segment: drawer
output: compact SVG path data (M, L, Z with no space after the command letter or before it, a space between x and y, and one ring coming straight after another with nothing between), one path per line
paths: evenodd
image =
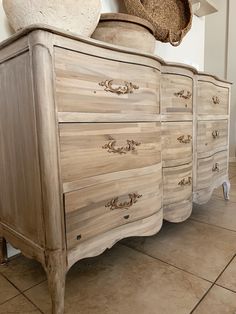
M154 165L161 161L160 123L154 122L147 123L64 123L59 125L60 135L60 146L61 166L62 178L64 185L74 181L78 181L85 178L89 178L103 175L115 172L126 171L134 169L138 169Z
M197 138L197 151L199 156L208 155L212 155L217 151L226 149L228 144L228 120L220 120L216 121L199 121L198 123Z
M224 87L218 86L210 82L200 81L198 83L197 105L197 110L198 114L219 115L227 115L228 113L229 95L229 89Z
M192 102L193 86L193 82L191 78L185 76L172 74L162 74L161 85L161 114L168 114L173 113L182 115L183 114L192 114Z
M227 176L228 153L227 151L221 151L223 152L219 152L212 156L206 158L198 159L197 164L197 190L203 189L209 187L213 187L215 184L226 176Z
M119 226L124 225L148 217L161 210L162 205L161 168L161 164L153 172L143 176L135 176L119 180L115 180L116 176L114 173L114 180L110 182L104 183L89 187L65 194L66 229L67 235L67 245L69 250L82 242Z
M162 133L162 154L163 166L166 167L175 166L192 162L192 122L163 122L161 127Z
M79 118L84 118L89 120L90 114L96 114L96 119L103 119L106 123L106 117L111 119L118 120L122 119L126 121L154 121L156 114L159 114L159 93L160 71L150 67L105 59L58 48L55 48L56 93L58 111L63 112L80 113Z
M169 206L170 204L174 204L182 202L186 200L191 200L192 196L192 164L188 164L186 165L179 166L175 167L165 168L163 170L163 196L164 208L166 207L165 206Z

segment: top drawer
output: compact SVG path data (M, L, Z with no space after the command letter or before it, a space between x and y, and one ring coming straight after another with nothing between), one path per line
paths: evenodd
M159 90L160 72L153 68L140 65L132 64L100 58L60 48L55 48L56 93L57 95L57 105L59 113L59 120L67 116L67 122L73 122L73 117L79 120L90 122L95 120L100 122L113 121L156 121L156 115L159 114ZM71 114L65 114L66 112Z
M173 74L162 74L161 87L161 110L162 114L168 114L172 113L183 114L183 113L188 114L192 114L192 103L193 83L192 79L186 76Z
M217 115L215 114L223 115L227 115L228 113L228 107L229 89L225 87L218 86L210 82L200 81L198 83L197 108L198 115L199 114Z

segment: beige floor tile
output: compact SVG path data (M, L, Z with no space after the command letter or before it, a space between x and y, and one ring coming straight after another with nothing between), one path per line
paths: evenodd
M235 178L234 177L230 179L231 184L230 193L229 192L230 200L230 201L235 203L236 201L236 184L233 184L231 181L231 180ZM221 185L219 188L215 189L213 193L213 197L215 197L219 199L224 199L223 191Z
M229 162L229 167L236 167L236 162Z
M3 275L16 286L19 290L23 291L30 288L46 279L46 276L41 264L33 260L28 259L23 256L18 256L16 257L11 259L8 264L1 267L0 268L0 273L5 274Z
M216 283L224 287L233 290L235 293L236 291L236 256L233 260L221 276Z
M203 294L209 289L210 283L140 253L124 246L118 245L99 257L82 261L76 264L69 273L66 288L66 314L74 314L78 312L85 314L158 314L189 314ZM31 289L26 292L27 296L45 313L50 314L50 303L46 282Z
M221 272L236 252L236 234L235 232L219 228L211 225L205 224L191 220L187 220L186 222L177 224L165 223L161 231L156 236L144 238L131 238L122 242L154 257L155 257L208 280L215 281Z
M6 301L14 297L19 294L19 291L10 283L2 276L0 274L0 304L1 304Z
M40 311L30 302L22 295L20 295L1 305L0 306L0 314L40 314Z
M235 314L236 312L236 294L230 291L217 286L214 286L199 305L193 313L194 314Z
M218 226L224 228L236 231L236 204L230 201L226 201L221 199L216 198L212 198L207 204L201 205L194 204L193 208L193 212L190 218L199 221L207 223Z

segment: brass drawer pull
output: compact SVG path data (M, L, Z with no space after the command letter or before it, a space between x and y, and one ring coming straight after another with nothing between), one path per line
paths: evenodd
M186 135L183 135L177 138L177 140L181 143L185 144L189 144L191 142L192 138L192 136L191 135L187 135L187 139L185 136Z
M219 164L220 163L215 163L215 164L212 169L212 172L219 172L220 171Z
M104 81L99 83L99 86L105 87L104 91L114 93L118 95L130 94L134 92L134 90L140 89L139 88L139 86L135 85L131 82L124 81L124 84L117 87L114 87L115 83L114 80L106 80Z
M176 93L174 93L175 96L181 98L185 99L186 100L191 98L192 97L192 93L189 91L182 90Z
M178 184L178 185L183 186L188 186L192 184L192 178L190 177L186 178L188 179L185 178L181 180Z
M219 131L218 130L214 130L212 133L212 137L215 139L219 137Z
M212 100L214 104L219 104L220 102L220 100L218 96L214 96L213 95Z
M111 141L103 146L102 148L105 149L110 153L116 153L121 155L123 154L127 154L128 152L132 152L136 150L136 147L141 145L141 143L139 143L133 140L127 140L127 146L126 146L115 148L116 141L114 140Z
M129 201L123 202L124 203L120 202L119 204L119 198L117 197L114 198L108 202L105 206L110 208L110 210L121 209L127 209L134 205L136 202L137 204L138 199L142 197L142 195L136 193L132 193L128 195L129 197Z

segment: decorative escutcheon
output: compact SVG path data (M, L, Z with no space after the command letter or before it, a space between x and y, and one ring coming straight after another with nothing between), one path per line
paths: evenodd
M125 82L121 85L119 85L117 86L119 87L114 87L118 84L115 84L115 80L106 80L99 83L100 86L105 87L104 91L114 93L118 95L131 94L136 90L139 89L139 86L136 85L131 82L123 81Z
M185 178L181 180L178 184L178 185L183 186L190 186L192 183L192 177L187 177L189 178Z
M142 144L133 140L127 140L127 146L119 147L116 148L115 146L116 142L117 141L113 140L103 146L102 148L105 149L110 153L116 153L121 155L123 154L127 154L129 152L134 152L136 149L136 147L141 145Z
M181 143L185 144L189 144L191 142L192 138L192 136L191 135L187 135L185 138L185 135L183 135L177 138L177 140Z
M214 104L219 104L220 102L220 100L218 96L214 96L213 95L212 100Z
M216 165L213 165L212 171L215 172L219 172L220 171L219 164L217 163L214 164Z
M135 193L130 193L132 194L128 194L129 200L130 201L123 202L119 202L119 198L117 197L114 198L108 202L105 206L110 208L110 210L121 209L127 209L134 205L136 202L137 204L138 199L142 197L142 195Z
M182 90L176 93L173 94L177 97L179 97L185 99L185 100L190 99L191 99L192 95L193 94L189 91Z
M218 130L214 130L212 133L212 137L215 139L219 137L219 131Z

